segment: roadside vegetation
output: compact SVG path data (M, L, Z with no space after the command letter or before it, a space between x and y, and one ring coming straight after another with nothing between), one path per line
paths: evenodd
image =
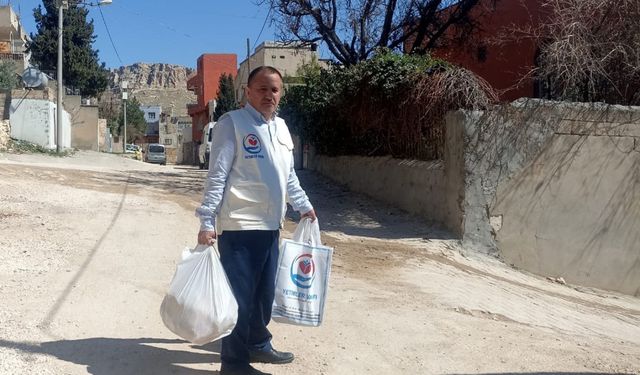
M408 158L422 160L433 160L442 157L444 142L444 117L448 111L462 108L473 109L485 109L497 100L496 94L486 82L469 71L426 55L406 55L393 52L387 49L381 49L370 59L347 67L335 65L325 70L315 63L304 66L299 73L306 84L289 88L281 106L281 114L289 123L293 133L300 135L304 141L315 145L320 153L330 155L392 156L398 158Z
M107 70L104 65L100 63L97 50L93 48L96 37L92 20L87 20L89 10L81 6L79 1L69 1L68 7L65 11L64 24L63 45L65 60L63 71L65 85L78 91L84 97L96 97L107 88L108 80ZM58 28L58 2L54 0L43 0L33 11L37 32L30 34L30 40L28 44L28 50L31 54L31 62L41 70L53 75L57 68Z
M640 3L636 0L545 0L544 5L550 12L552 16L537 32L541 47L539 66L534 73L543 80L549 97L553 99L587 102L604 102L609 104L640 105L640 21Z
M13 139L9 139L4 150L0 148L0 151L4 151L9 153L22 154L42 154L61 157L71 156L75 153L76 149L66 149L57 154L56 149L49 149L33 143L25 141Z

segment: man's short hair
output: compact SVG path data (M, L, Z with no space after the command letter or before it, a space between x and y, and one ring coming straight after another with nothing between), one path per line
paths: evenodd
M271 66L261 66L257 68L256 68L249 73L248 81L247 85L249 86L254 79L256 75L263 71L265 71L270 74L276 74L281 78L279 79L283 80L283 78L280 72L275 68Z

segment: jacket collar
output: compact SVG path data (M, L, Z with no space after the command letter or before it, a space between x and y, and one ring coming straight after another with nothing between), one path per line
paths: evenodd
M275 112L270 119L267 119L259 112L248 102L247 102L244 107L255 120L260 122L261 123L269 123L269 122L274 120L276 116Z

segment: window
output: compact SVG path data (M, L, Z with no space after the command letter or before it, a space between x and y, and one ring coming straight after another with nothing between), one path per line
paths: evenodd
M280 55L280 59L284 59L286 57L284 55Z
M170 138L165 138L164 141L164 145L172 145L172 139Z
M148 115L149 119L153 120L154 119L156 118L156 113L152 112L149 112Z

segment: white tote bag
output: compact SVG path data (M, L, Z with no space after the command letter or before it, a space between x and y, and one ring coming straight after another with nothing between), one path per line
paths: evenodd
M312 222L310 218L305 218L299 223L292 240L283 240L281 245L276 278L276 286L272 317L277 322L309 326L318 326L322 323L330 273L333 249L322 245L320 235L318 220Z
M236 324L238 315L238 306L219 258L216 247L199 245L193 250L187 248L183 251L182 260L178 265L168 291L161 304L160 313L166 327L180 337L195 344L201 345L229 335L232 331Z

